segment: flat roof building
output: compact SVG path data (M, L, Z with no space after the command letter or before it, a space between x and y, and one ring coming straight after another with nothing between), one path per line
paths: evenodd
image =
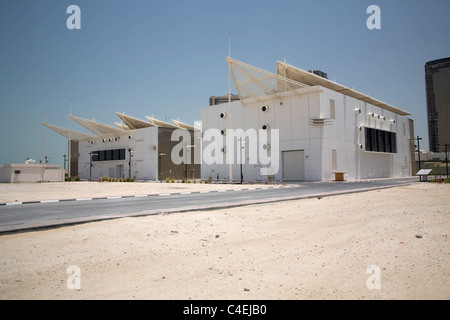
M431 152L443 152L445 144L450 144L450 57L431 61L425 64L425 76L426 92L427 108L428 124L429 146Z

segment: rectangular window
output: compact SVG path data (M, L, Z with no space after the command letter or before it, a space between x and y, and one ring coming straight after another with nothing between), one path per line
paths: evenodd
M93 151L94 155L92 157L92 161L106 161L125 160L126 158L126 154L125 149L110 149L112 150L107 150Z
M112 150L106 150L105 153L105 161L109 161L112 160Z
M331 99L330 100L330 117L331 119L335 119L335 100Z
M98 151L99 156L98 157L98 161L105 161L105 151Z
M115 149L113 150L112 151L112 160L119 160L119 149Z
M371 128L365 127L365 151L379 152L392 153L397 153L396 138L396 133L394 132L387 131Z
M337 162L337 150L334 149L330 151L332 151L332 170L336 170L338 169Z
M125 160L126 158L125 153L125 149L119 149L119 160Z

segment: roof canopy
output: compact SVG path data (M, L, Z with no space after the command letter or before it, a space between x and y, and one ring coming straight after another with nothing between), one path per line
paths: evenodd
M144 121L127 115L116 112L116 114L125 124L129 129L139 129L152 126L153 125L148 122ZM118 127L123 127L123 125L122 125ZM116 125L118 125L117 122Z
M120 134L126 132L126 130L115 127L108 125L96 122L95 121L81 118L71 115L68 116L82 126L96 135L97 135Z
M81 132L73 130L68 129L54 125L52 125L44 122L41 124L49 128L63 136L69 139L74 140L79 140L92 138L95 136Z
M335 91L384 109L395 113L403 116L410 115L410 113L376 99L347 87L314 74L314 73L306 71L285 63L277 61L277 73L282 76L311 86L321 86Z
M236 60L228 58L226 60L229 66L232 77L242 104L243 105L257 101L263 101L271 98L274 96L281 98L292 93L300 95L304 93L313 91L317 92L321 90L311 86L286 77L263 70Z
M63 136L69 139L74 140L92 139L97 136L118 134L122 134L131 130L141 129L143 128L155 126L177 129L181 129L194 130L194 126L189 125L178 120L172 120L173 124L168 123L154 118L146 116L147 121L142 120L123 114L125 113L116 113L122 121L122 123L115 122L116 127L96 122L92 120L81 118L70 114L69 117L94 134L92 135L77 131L60 127L43 122L42 124Z

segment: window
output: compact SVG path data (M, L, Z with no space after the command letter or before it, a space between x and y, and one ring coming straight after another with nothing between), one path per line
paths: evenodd
M377 129L365 127L365 150L374 152L397 153L396 138L396 133L394 132L385 131Z
M331 150L332 152L332 170L337 170L338 166L337 165L337 150L333 149Z
M331 99L330 100L330 117L331 119L335 119L335 100Z
M92 161L106 161L125 160L126 158L126 154L125 149L110 149L112 150L107 150L93 151L94 155L92 157Z

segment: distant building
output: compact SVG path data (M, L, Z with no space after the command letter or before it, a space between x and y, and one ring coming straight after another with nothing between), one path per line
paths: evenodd
M428 130L429 138L429 147L431 152L443 152L445 143L450 144L450 57L432 61L425 63L426 98L427 102Z
M227 103L229 99L228 95L225 95L221 96L211 96L209 99L209 105L211 106L220 104L225 103ZM231 101L236 101L240 99L238 95L233 95L232 93L231 97Z
M327 73L324 72L319 70L310 70L307 72L311 72L317 75L326 79L328 79Z
M47 165L37 164L28 162L24 164L8 164L0 165L0 183L18 183L41 182L60 182L64 181L64 170L58 165Z

